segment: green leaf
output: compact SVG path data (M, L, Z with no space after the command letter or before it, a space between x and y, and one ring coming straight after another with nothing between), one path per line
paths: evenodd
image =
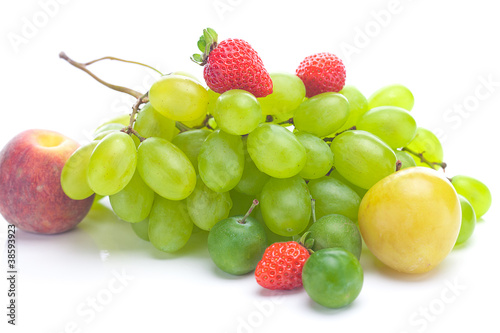
M201 63L202 61L203 63L203 59L202 55L198 54L193 54L191 58L192 58L193 61Z
M203 30L203 36L205 40L206 45L211 45L218 42L217 41L218 36L217 34L213 29L209 28Z
M197 44L198 47L201 52L204 53L206 48L206 42L203 36L201 36Z
M212 36L212 40L215 42L219 41L218 40L218 35L215 31L215 30L211 28L207 28L208 33Z

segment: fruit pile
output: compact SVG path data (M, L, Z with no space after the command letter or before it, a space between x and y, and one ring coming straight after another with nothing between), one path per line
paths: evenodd
M145 94L103 82L107 86L138 98L130 114L118 117L97 127L92 142L78 148L67 160L61 172L60 182L65 194L73 200L87 200L95 194L99 199L108 195L111 207L119 218L130 223L135 233L161 251L174 252L185 246L193 232L208 232L208 250L215 265L227 273L239 275L253 272L258 283L268 289L291 289L303 286L312 299L325 306L336 308L350 304L360 293L363 282L363 271L359 262L363 239L369 250L385 264L401 272L420 273L430 270L445 258L456 244L464 243L472 234L476 220L486 213L491 204L491 195L484 183L466 176L444 177L443 146L430 130L418 127L411 113L415 99L409 89L399 84L384 87L367 98L354 86L345 86L346 71L341 59L330 53L318 53L305 58L294 73L268 73L256 51L244 40L228 39L219 43L217 34L211 29L206 29L197 44L201 54L192 55L192 60L202 66L206 87L189 73L177 72L161 76ZM74 66L87 72L89 64L77 63L61 52L61 57Z

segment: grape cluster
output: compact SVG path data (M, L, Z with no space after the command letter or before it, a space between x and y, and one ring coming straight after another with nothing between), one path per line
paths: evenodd
M161 251L174 252L185 246L195 228L209 231L220 221L230 216L243 215L255 198L260 201L255 216L265 228L269 242L289 240L307 230L312 220L311 196L315 201L316 218L338 213L355 221L361 200L367 190L380 180L400 169L416 166L445 169L442 146L437 137L429 130L419 127L411 113L414 102L413 94L403 85L391 85L378 90L368 99L354 86L345 86L339 93L327 92L306 99L306 89L300 78L294 74L276 73L271 75L274 93L258 99L247 91L236 89L219 94L207 89L194 79L182 74L163 75L139 101L131 116L120 116L96 129L93 141L79 148L68 160L61 175L61 184L66 194L73 199L84 199L94 194L108 196L112 209L120 219L131 223L138 236L149 241ZM478 218L487 211L491 202L491 196L486 186L472 177L458 176L451 180L461 197L462 206L468 209L464 216ZM471 235L471 223L466 229L458 241L463 242Z

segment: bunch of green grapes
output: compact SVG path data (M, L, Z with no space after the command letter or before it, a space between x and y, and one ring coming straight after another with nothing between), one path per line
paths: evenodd
M174 252L186 245L194 229L209 231L218 222L230 216L243 215L255 198L261 201L254 216L265 228L269 242L289 240L307 230L312 220L311 198L315 200L317 218L332 214L339 214L356 221L361 199L369 188L383 178L401 169L419 165L434 168L445 168L441 143L431 131L418 127L411 112L414 102L412 93L405 86L395 85L382 88L367 99L354 86L346 86L338 93L328 92L306 99L304 84L295 74L272 73L273 93L263 98L255 98L250 92L235 89L221 94L208 90L195 80L183 75L165 75L153 85L148 93L148 100L129 117L120 117L96 129L94 140L78 149L66 163L61 176L62 189L72 199L84 199L95 193L103 197L108 196L111 207L119 218L131 223L138 236L149 241L161 251ZM470 219L479 217L487 211L491 202L491 195L485 185L474 179L459 175L453 181ZM460 242L469 237L473 228L469 222Z

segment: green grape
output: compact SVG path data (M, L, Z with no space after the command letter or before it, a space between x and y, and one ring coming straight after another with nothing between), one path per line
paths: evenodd
M483 216L489 209L491 207L492 199L491 193L489 189L485 184L478 180L474 178L467 176L462 175L459 175L452 177L452 184L457 192L468 200L472 206L475 212L477 219Z
M198 155L202 145L205 140L212 132L208 130L204 129L194 129L196 130L191 130L180 133L172 139L172 143L184 152L185 154L191 162L195 170L198 171Z
M357 122L360 117L369 110L368 107L368 102L365 96L354 86L346 85L339 93L345 96L349 103L349 108L350 110L349 115L344 125L335 132L341 132L345 130L349 129L356 125Z
M169 75L178 75L187 77L199 83L200 82L198 78L194 75L191 73L184 71L176 71L174 72L173 72Z
M202 145L198 155L198 163L199 173L204 183L211 189L217 192L227 192L236 186L242 177L244 165L244 159L243 144L240 136L235 136L220 130L216 130L208 136Z
M196 173L191 163L184 153L174 145L165 139L152 137L147 139L141 143L138 149L138 156L137 167L140 175L144 182L155 192L166 199L173 200L181 200L189 196L194 189L196 182Z
M259 195L262 189L269 179L269 175L264 173L259 170L251 158L247 150L247 137L243 137L243 141L245 158L245 162L242 176L240 180L234 189L241 193L253 196ZM245 207L245 211L250 206L252 201Z
M395 171L396 165L396 156L389 146L373 134L359 130L351 130L342 133L335 138L331 143L331 147L334 157L334 165L340 174L350 182L364 189L368 189L377 182Z
M300 234L307 228L311 214L311 197L307 185L303 179L298 175L291 178L283 179L272 178L267 182L262 191L260 198L260 207L265 223L270 230L275 233L282 236L292 236Z
M296 132L295 135L298 140L304 147L306 151L306 163L303 169L299 173L300 176L306 179L316 179L324 176L331 170L333 163L333 155L327 143L319 138L311 134L303 132Z
M144 183L137 170L130 181L124 189L117 193L109 196L111 206L116 215L122 220L133 223L140 222L148 217L156 194Z
M474 232L476 221L476 215L474 210L472 206L466 198L461 195L458 195L461 207L461 213L462 218L461 221L461 225L458 237L456 241L456 245L461 244L468 240Z
M219 221L228 217L232 206L231 198L229 192L219 193L214 191L207 187L198 175L196 183L196 186L193 192L186 200L188 212L194 224L201 229L208 231Z
M390 106L382 106L370 110L363 115L357 122L356 127L359 130L363 130L372 133L378 137L393 149L404 147L414 138L417 128L416 122L409 112L402 108Z
M411 111L413 107L414 103L414 99L413 95L410 90L406 87L402 85L398 84L392 84L384 87L378 90L374 93L368 98L368 108L371 109L381 106L393 106L400 107L409 111Z
M130 223L131 226L135 234L140 238L144 240L149 242L149 236L148 232L149 226L149 219L148 219L143 220L143 221L135 223Z
M182 125L183 124L190 128L202 128L204 127L204 123L207 117L207 114L202 114L200 117L194 120L190 121L182 121Z
M430 131L424 128L418 127L415 136L411 142L406 146L406 148L418 154L422 154L424 158L428 161L432 163L441 163L443 160L443 149L441 144L438 138ZM411 154L417 166L421 166L430 167L428 164L421 162L420 157L415 155Z
M396 150L395 151L396 157L402 164L400 170L411 167L415 167L416 165L416 163L412 156L408 153L404 151Z
M189 121L194 120L206 114L209 98L207 90L199 83L185 76L175 75L168 75L162 77L151 86L149 93L149 99L154 109L167 118L177 121Z
M307 132L315 135L319 137L324 137L338 130L347 121L349 114L349 101L342 95L337 93L327 92L315 96L302 103L295 112L294 119L294 124L297 130Z
M255 129L261 121L262 113L260 105L256 98L251 93L238 89L234 89L225 92L219 97L213 111L213 115L220 129L232 135L246 135Z
M150 215L149 220L148 234L150 242L158 249L164 252L172 253L181 249L188 241L192 233L193 227L193 223L190 218L187 209L185 201L174 201L166 199L160 196L156 196Z
M90 157L88 165L87 176L88 184L95 193L105 196L117 193L125 187L133 176L136 168L137 161L136 146L132 138L127 134L123 132L113 132L101 140L94 149Z
M305 97L305 88L304 84L300 78L294 74L282 73L273 73L270 74L273 84L273 92L265 97L258 99L261 105L263 114L268 115L287 115L287 119L293 117L293 112L301 104Z
M207 108L207 113L213 115L213 112L218 99L221 94L217 93L210 89L208 89L209 101Z
M266 123L260 125L248 135L247 144L248 153L259 170L275 178L289 178L299 173L305 165L307 160L305 148L289 130L278 125Z
M82 146L75 151L66 162L61 173L61 187L67 196L74 200L82 200L88 198L95 192L89 187L87 177L87 172L91 154L98 143L96 140L92 142Z
M96 128L96 132L106 125L111 124L121 124L122 126L122 128L129 125L130 121L130 114L123 114L112 118L102 123Z
M319 179L311 180L308 185L312 198L315 199L315 206L316 218L320 219L321 217L332 214L338 214L343 215L352 220L357 220L359 207L361 199L357 193L347 185L335 178L331 177L324 177Z
M358 194L360 198L363 198L366 193L368 190L353 184L346 179L335 169L334 169L330 172L329 176L336 179L340 181L348 186Z
M109 123L99 127L99 128L95 130L93 137L94 140L100 140L104 138L107 135L113 132L119 131L125 127L125 126L119 123Z
M177 134L178 130L176 128L174 121L165 117L159 113L152 107L150 103L146 103L140 111L137 116L136 120L134 124L134 128L141 136L145 138L154 137L159 137L171 141L173 137Z

